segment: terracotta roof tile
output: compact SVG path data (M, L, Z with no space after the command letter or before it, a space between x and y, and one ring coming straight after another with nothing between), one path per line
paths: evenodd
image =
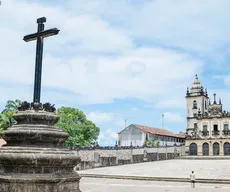
M140 129L144 132L153 133L151 134L166 136L176 137L181 138L185 138L185 135L181 134L174 134L174 133L164 129L155 128L147 126L140 125L136 124L132 124L135 126Z

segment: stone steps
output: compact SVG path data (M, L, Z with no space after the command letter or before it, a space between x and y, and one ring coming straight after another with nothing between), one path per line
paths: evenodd
M178 156L180 157L175 157L175 159L179 159L184 160L182 159L197 160L227 160L229 159L230 161L230 156Z
M112 175L94 174L79 174L80 177L98 178L115 179L135 180L155 181L159 181L174 182L191 182L190 179L191 178L184 178L160 177L156 177L138 176L132 176L116 175ZM196 183L220 184L230 184L230 179L210 179L198 178L197 180L196 178Z

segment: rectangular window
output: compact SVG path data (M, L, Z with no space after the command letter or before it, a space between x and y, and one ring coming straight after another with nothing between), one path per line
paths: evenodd
M214 127L213 125L214 131L218 131L218 125L214 125Z
M228 124L224 124L224 130L227 130L225 131L229 130Z
M203 125L203 129L202 132L203 136L208 136L208 130L207 125Z
M208 125L204 125L203 127L203 131L208 131L207 126Z

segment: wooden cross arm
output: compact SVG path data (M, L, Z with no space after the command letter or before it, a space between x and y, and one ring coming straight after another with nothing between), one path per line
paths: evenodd
M53 29L49 29L38 33L35 33L24 36L23 40L26 42L32 41L37 39L37 37L41 37L45 38L51 36L57 35L58 34L60 30L56 28L51 28Z

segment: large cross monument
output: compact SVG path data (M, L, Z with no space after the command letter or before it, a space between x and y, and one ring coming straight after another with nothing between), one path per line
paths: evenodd
M33 102L23 102L14 116L17 123L2 133L1 136L7 141L7 145L1 148L0 149L0 192L80 192L79 186L80 178L73 168L80 163L80 159L78 155L64 147L64 141L68 138L68 134L55 126L59 118L55 113L55 107L49 103L42 104L40 100L41 90L42 63L43 47L44 38L58 34L59 30L55 28L46 30L44 28L44 21L45 23L47 18L43 17L38 19L37 18L38 28L37 32L29 35L26 35L23 40L27 42L33 40L37 40L35 69L34 92Z

